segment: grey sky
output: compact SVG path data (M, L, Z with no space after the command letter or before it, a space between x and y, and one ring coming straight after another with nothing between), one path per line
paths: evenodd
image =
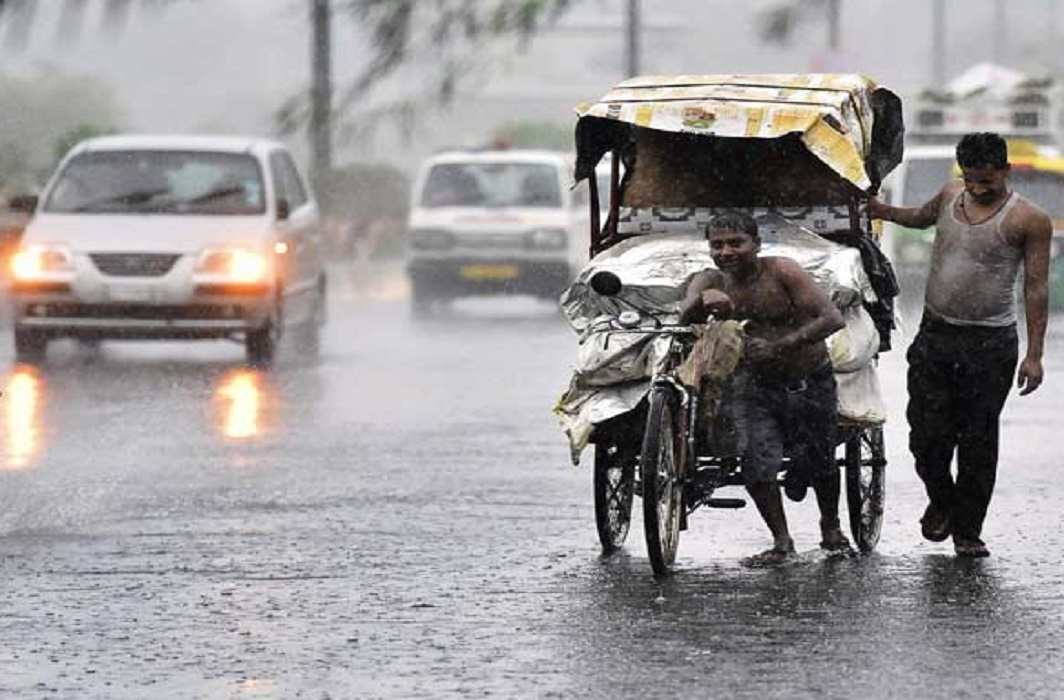
M0 63L6 71L24 72L41 63L100 77L115 85L131 129L142 131L210 131L270 133L272 113L285 98L303 88L309 69L304 0L214 0L179 4L162 14L136 11L127 30L116 37L88 30L77 43L55 41L55 2L44 2L27 47L19 52L0 45ZM788 47L766 47L756 40L756 11L774 3L770 0L643 0L646 22L644 72L789 72L819 69L863 72L907 95L922 86L930 75L930 2L926 0L843 0L843 48L838 54L827 53L825 23L811 18ZM493 123L523 116L565 122L573 102L597 96L622 77L622 36L618 0L584 0L559 29L540 36L524 54L507 45L464 92L456 108L431 117L431 126L410 143L383 136L377 144L347 144L339 158L377 157L408 165L437 144L477 141ZM1059 37L1060 9L1056 0L1008 0L1005 51L1007 64L1028 69L1056 60L1050 44ZM948 0L947 71L951 76L976 61L993 58L995 0ZM364 54L363 39L347 17L337 19L335 40L337 81L354 75ZM97 28L102 0L90 0L89 30Z

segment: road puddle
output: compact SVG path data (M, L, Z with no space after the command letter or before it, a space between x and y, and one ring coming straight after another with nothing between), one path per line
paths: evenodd
M247 441L260 437L269 430L268 411L275 399L275 393L271 384L261 371L242 369L225 374L218 385L215 395L220 407L217 427L224 438L233 441Z
M40 415L43 396L43 383L37 370L31 367L19 365L9 374L5 383L2 396L4 421L3 428L3 441L7 458L0 464L0 470L20 471L31 467L40 451L41 443Z

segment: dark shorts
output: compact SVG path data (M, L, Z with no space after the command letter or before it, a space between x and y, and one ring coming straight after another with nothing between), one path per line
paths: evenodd
M722 456L738 456L741 460L744 479L747 484L774 482L782 466L785 449L792 458L792 468L804 469L809 478L836 472L835 452L838 415L836 382L830 366L825 366L791 386L760 378L746 367L738 369L730 380L720 405L717 447L725 452Z

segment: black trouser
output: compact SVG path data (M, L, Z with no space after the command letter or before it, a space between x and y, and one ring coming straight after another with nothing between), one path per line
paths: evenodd
M837 526L840 476L835 457L838 416L837 384L830 364L826 363L801 380L790 384L761 378L747 368L740 368L729 380L717 416L717 447L724 453L738 453L743 459L742 473L748 486L759 483L775 483L787 447L792 460L789 469L799 474L801 480L812 484L816 492L823 522L830 526Z
M960 326L928 318L926 312L920 329L907 354L909 399L907 414L910 430L910 449L915 459L916 471L924 482L931 503L937 508L952 515L953 531L957 537L979 538L995 482L999 439L999 416L1010 389L1018 358L1018 341L1015 326L999 327ZM957 476L954 482L950 469L955 449L957 453Z

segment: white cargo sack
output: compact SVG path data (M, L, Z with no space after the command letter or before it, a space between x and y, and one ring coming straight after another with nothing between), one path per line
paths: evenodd
M877 425L886 422L886 408L882 398L875 365L870 363L857 371L844 373L836 373L839 417L855 423Z
M849 373L857 371L869 365L879 349L880 337L874 321L861 304L848 307L842 311L846 326L827 338L828 349L833 368L836 373Z

